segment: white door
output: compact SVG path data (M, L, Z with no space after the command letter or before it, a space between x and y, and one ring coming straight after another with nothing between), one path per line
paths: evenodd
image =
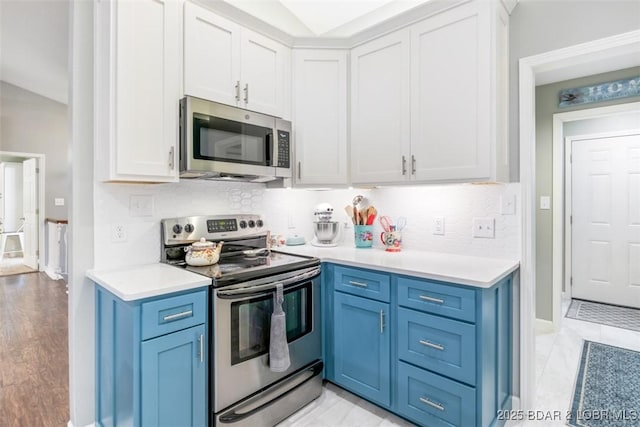
M410 145L410 110L409 87L410 38L408 30L403 29L354 48L351 52L351 178L354 184L403 182L409 178L411 172Z
M314 50L294 50L294 107L295 155L297 171L296 184L326 185L331 184L348 184L347 157L347 52L343 50Z
M215 14L209 10L187 1L184 7L184 94L236 106L241 98L240 65L240 26Z
M460 179L489 179L491 175L492 144L489 125L492 118L490 111L491 88L490 39L488 15L484 6L479 1L437 15L411 27L411 166L412 178L420 181Z
M0 233L4 233L5 223L4 225L5 219L5 213L4 215L5 207L5 201L6 195L4 179L5 169L5 163L0 163Z
M572 271L573 280L572 293L575 298L640 308L640 133L631 135L602 137L573 141L572 148Z
M240 106L250 110L272 115L282 117L284 112L284 97L285 89L284 72L285 64L290 65L290 51L285 46L259 34L243 28L241 39L241 95Z
M29 267L34 269L38 269L38 206L37 183L37 159L30 159L23 162L23 184L24 222L24 264Z

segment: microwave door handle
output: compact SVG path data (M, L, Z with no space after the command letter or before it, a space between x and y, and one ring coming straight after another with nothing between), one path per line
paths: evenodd
M269 166L276 166L274 165L272 152L273 154L273 133L269 133L265 135L266 143L266 150L265 157L266 165Z

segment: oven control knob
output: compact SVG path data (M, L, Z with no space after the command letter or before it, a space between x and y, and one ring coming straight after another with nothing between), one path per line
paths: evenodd
M195 227L191 224L186 224L184 227L185 232L189 233L193 232L194 228Z
M182 226L178 224L175 224L172 229L174 233L178 234L182 232Z
M257 227L263 227L264 224L262 220L260 219L259 218L256 222Z
M254 220L250 220L248 221L248 225L250 228L254 228L256 224Z
M245 229L247 226L247 222L245 220L241 220L239 223L239 225L241 229Z

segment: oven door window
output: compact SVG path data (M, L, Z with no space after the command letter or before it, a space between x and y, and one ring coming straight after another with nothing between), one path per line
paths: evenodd
M242 163L267 166L271 166L271 149L272 129L210 116L194 114L193 119L193 155L197 159Z
M273 312L273 292L259 297L231 303L231 359L232 365L266 354L269 350L271 316ZM312 309L313 305L311 287L311 283L309 282L289 290L285 290L283 307L286 317L287 341L292 342L312 331Z

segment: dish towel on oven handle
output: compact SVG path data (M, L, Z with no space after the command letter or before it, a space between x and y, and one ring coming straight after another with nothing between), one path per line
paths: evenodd
M274 310L271 317L270 339L269 358L269 363L271 371L276 372L284 372L289 368L290 364L289 350L286 333L286 313L282 310L282 305L284 301L283 290L283 285L279 282L276 286L276 292L274 298Z

